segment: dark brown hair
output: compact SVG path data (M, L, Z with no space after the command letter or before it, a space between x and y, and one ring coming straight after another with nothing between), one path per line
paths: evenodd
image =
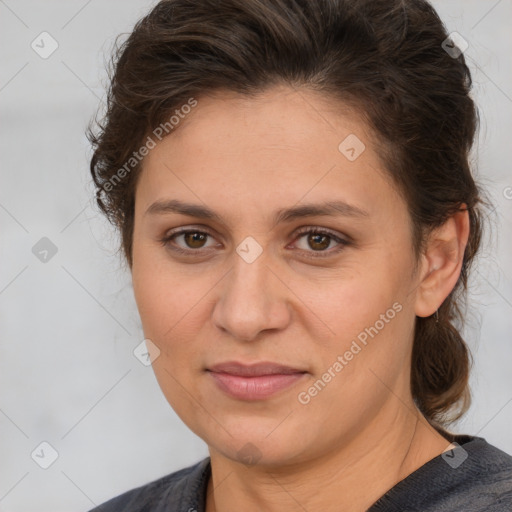
M158 126L167 123L171 114L199 96L221 89L253 96L276 84L308 88L357 108L377 137L386 169L408 204L414 230L413 240L416 255L420 255L428 234L464 205L469 210L470 234L458 283L439 309L437 317L417 318L413 351L411 386L415 403L433 425L440 428L467 411L470 401L468 385L470 354L455 324L463 322L461 307L467 288L468 270L480 244L483 200L470 171L469 155L477 125L477 112L470 96L471 76L463 55L445 52L448 33L431 5L423 0L162 0L142 19L114 54L106 115L89 134L94 150L90 166L98 205L121 233L123 254L131 268L135 189L142 164L132 159Z

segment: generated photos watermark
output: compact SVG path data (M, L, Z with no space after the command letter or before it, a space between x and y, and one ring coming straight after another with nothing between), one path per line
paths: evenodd
M312 398L318 395L349 363L358 354L368 345L369 337L372 339L379 334L379 333L398 313L402 311L403 307L399 302L395 302L386 312L380 315L378 320L371 326L366 328L357 335L357 339L353 340L348 350L345 351L343 355L338 355L336 359L322 375L319 379L307 389L298 393L297 398L300 404L305 405L309 404Z
M146 141L138 150L133 152L131 157L127 160L123 166L118 169L116 173L105 182L102 187L105 192L110 192L118 184L148 155L150 151L156 147L156 140L160 141L174 129L192 110L199 103L192 96L188 101L175 111L165 123L162 123L153 130L152 134L147 137Z

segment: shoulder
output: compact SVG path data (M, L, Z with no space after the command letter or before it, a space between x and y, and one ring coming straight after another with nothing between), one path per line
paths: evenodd
M486 442L485 439L476 437L470 442L477 444L473 450L467 449L467 459L472 459L468 467L467 476L464 486L468 495L486 505L489 512L512 511L512 456L493 445ZM466 449L467 443L461 446Z
M463 510L467 512L510 512L512 508L512 456L487 442L484 438L458 434L454 439L455 448L436 457L397 484L369 509L373 512L384 512L400 510L428 512L453 512Z
M96 507L88 512L174 512L174 510L186 511L190 509L200 512L203 502L203 493L205 492L210 472L210 459L208 457L195 464L167 475L141 486L128 491Z
M478 476L484 480L496 482L508 482L508 486L512 485L512 456L493 445L488 443L484 438L469 436L458 436L460 445L457 448L462 451L463 456L460 463L461 467L466 461L470 462L467 466L467 475L468 479ZM503 475L503 479L498 478ZM453 452L457 452L456 448Z
M448 465L449 476L445 479L453 490L445 501L451 504L454 510L466 510L470 512L510 512L512 508L512 456L493 445L488 443L484 438L471 436L458 436L460 445L453 452L459 451L460 463L450 465L447 451L443 456Z

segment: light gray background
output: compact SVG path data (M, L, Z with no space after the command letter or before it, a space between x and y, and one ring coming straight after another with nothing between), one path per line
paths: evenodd
M206 445L186 428L163 398L150 367L144 367L131 353L143 337L128 275L116 255L117 237L94 206L88 167L89 147L83 131L104 95L104 64L117 33L126 32L154 3L146 0L70 1L0 0L0 140L1 162L0 219L0 512L84 511L128 489L196 462L207 455ZM512 454L512 343L511 215L512 210L511 139L512 90L511 85L511 1L435 1L436 6L450 31L457 31L469 42L468 55L475 82L474 92L481 109L482 126L475 155L480 181L486 186L496 208L491 218L497 234L484 240L489 245L482 254L471 292L472 311L466 334L476 360L471 382L475 401L467 417L454 430L481 436ZM60 46L48 59L42 59L31 47L31 43L42 31L48 31ZM58 452L58 459L45 471L30 456L43 440L50 443ZM44 264L31 251L40 238L47 237L59 248L57 254Z

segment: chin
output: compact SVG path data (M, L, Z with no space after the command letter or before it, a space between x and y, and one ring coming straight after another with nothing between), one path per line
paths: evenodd
M283 425L276 427L283 419L263 421L253 419L239 420L235 423L226 422L219 418L220 422L226 430L222 429L212 432L208 435L200 435L210 448L210 453L214 451L231 460L250 466L274 466L278 467L299 462L305 457L303 449L307 444L302 438L298 439L301 430L298 426L295 431L290 431L290 424L287 429Z

